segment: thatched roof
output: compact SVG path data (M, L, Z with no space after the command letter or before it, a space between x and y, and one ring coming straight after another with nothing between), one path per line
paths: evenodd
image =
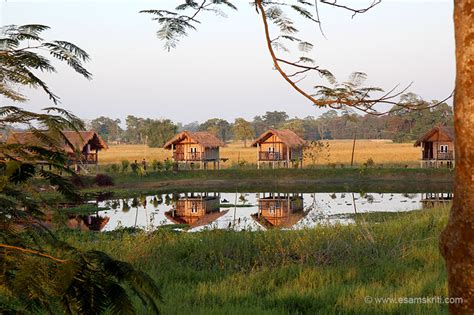
M63 133L67 139L73 146L77 150L82 151L87 144L91 141L95 141L95 145L100 149L108 149L107 143L94 131L63 131ZM30 132L11 132L7 140L7 144L19 144L40 145L41 147L41 142L34 133ZM73 153L73 151L69 145L64 140L61 146L63 150L68 153Z
M190 228L194 228L207 225L215 221L219 218L226 214L229 211L227 210L223 211L217 211L209 213L208 213L200 218L195 222L191 224L184 218L179 216L172 216L172 212L171 211L165 212L165 217L171 221L175 224L188 224Z
M295 133L291 130L287 129L281 130L270 129L265 132L252 143L252 146L256 147L258 143L262 143L266 141L266 140L274 135L278 137L285 145L291 148L297 148L302 147L305 143L305 141Z
M450 126L436 126L429 130L418 139L416 141L414 144L415 148L416 147L420 146L422 142L424 142L430 138L431 137L437 132L438 132L447 136L450 141L454 141L455 140L455 136L454 127Z
M164 146L165 149L171 149L172 145L180 142L187 137L188 138L201 145L205 148L217 148L226 145L222 141L215 136L209 132L204 131L196 132L187 131L183 131L175 136L167 142Z

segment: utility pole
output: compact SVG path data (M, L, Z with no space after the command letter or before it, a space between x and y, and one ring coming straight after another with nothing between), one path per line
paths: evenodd
M356 131L354 131L353 140L352 152L351 163L351 167L353 167L354 159L355 148L356 140Z

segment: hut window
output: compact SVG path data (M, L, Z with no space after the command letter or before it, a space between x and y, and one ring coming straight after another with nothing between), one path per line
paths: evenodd
M196 153L197 152L197 148L195 147L191 147L191 153Z
M269 147L268 150L270 153L274 153L274 147Z
M196 203L194 201L191 205L191 211L192 213L196 213L198 212L197 209L198 208Z
M448 152L448 145L440 145L440 152Z

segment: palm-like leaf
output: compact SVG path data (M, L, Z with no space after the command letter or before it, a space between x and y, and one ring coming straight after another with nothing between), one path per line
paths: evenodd
M17 86L20 85L42 89L50 98L55 103L59 103L59 97L55 95L46 83L39 77L33 73L33 70L44 72L56 72L56 68L54 67L49 59L40 54L40 51L48 51L53 58L64 62L70 66L76 72L89 79L91 78L91 73L84 68L83 63L89 61L89 55L83 50L70 42L60 41L45 42L41 35L48 27L44 25L31 24L22 26L11 25L5 26L0 28L0 95L13 100L22 102L27 100L25 96L17 91Z

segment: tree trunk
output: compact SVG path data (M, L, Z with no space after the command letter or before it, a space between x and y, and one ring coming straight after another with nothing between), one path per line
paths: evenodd
M450 313L455 314L474 314L474 0L454 0L454 17L456 48L456 89L454 99L454 114L456 138L455 149L456 158L454 200L448 224L442 234L440 242L440 249L446 261L448 280L449 296L454 298L458 297L463 299L463 303L450 304Z

